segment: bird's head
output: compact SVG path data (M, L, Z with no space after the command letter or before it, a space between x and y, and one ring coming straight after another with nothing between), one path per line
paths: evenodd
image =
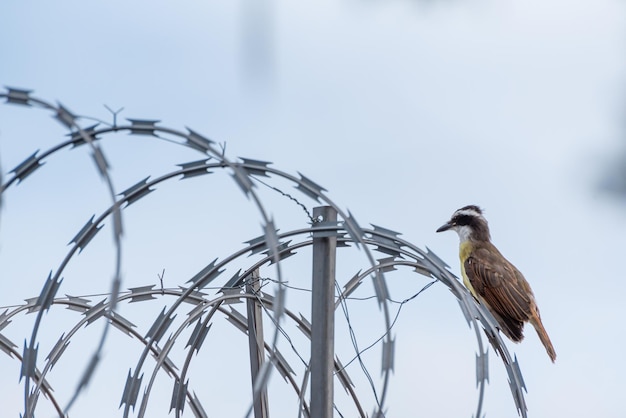
M453 230L457 232L462 243L463 242L469 240L486 241L490 241L490 235L487 220L484 218L482 210L477 206L473 205L468 205L455 211L450 220L445 224L438 228L436 232L442 232L448 230Z

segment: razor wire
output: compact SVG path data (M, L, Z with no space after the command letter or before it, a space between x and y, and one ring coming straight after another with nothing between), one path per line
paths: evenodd
M488 358L480 330L482 326L489 342L501 357L509 378L510 387L518 413L526 418L525 388L517 360L511 357L498 332L493 317L477 303L436 255L400 238L399 233L379 226L362 228L350 211L341 208L328 197L324 188L300 173L296 176L271 167L270 162L244 158L234 162L226 158L224 149L217 149L214 141L188 128L186 132L161 126L157 120L129 119L127 124L98 124L82 128L79 122L90 118L76 116L60 104L55 105L34 97L29 90L8 88L1 96L7 103L48 110L69 130L69 138L42 152L35 152L14 168L0 188L0 204L11 204L5 195L12 186L37 172L44 159L52 159L59 150L88 144L99 172L107 184L112 204L99 214L92 216L71 241L72 247L53 273L45 280L40 295L0 314L0 330L9 325L12 318L20 314L37 312L33 329L21 355L15 350L18 345L0 333L0 349L21 362L20 382L24 377L24 417L33 417L41 393L50 401L60 417L66 416L83 389L95 374L95 367L100 361L110 326L135 338L144 346L133 370L129 370L122 394L123 416L127 417L139 405L137 416L145 416L156 376L162 370L175 381L169 410L174 409L177 417L181 416L186 402L196 417L208 416L197 394L189 389L186 377L193 368L193 354L199 353L217 314L223 315L226 321L245 333L250 333L246 316L231 307L235 303L253 299L263 307L264 314L274 326L273 335L262 342L269 354L254 383L253 401L267 388L272 370L276 370L292 387L299 400L298 414L308 415L309 411L305 396L309 371L307 359L289 342L304 366L302 383L296 383L294 369L279 350L279 340L290 338L283 328L285 321L291 321L310 339L310 322L301 314L296 314L285 305L287 286L280 268L284 260L312 243L311 234L322 231L337 237L339 247L354 245L364 254L368 264L338 287L335 309L339 308L366 279L371 281L384 324L382 335L382 383L377 389L372 382L370 390L375 398L373 417L385 417L386 402L394 361L395 340L392 336L393 323L385 274L402 267L411 267L418 274L435 279L448 287L457 299L464 317L475 332L479 351L476 357L476 373L479 390L476 418L481 416L488 374ZM156 186L171 180L202 176L217 171L226 171L257 210L262 222L262 235L247 241L246 246L222 259L215 258L177 289L157 288L152 284L121 291L122 215L124 209L157 190ZM119 131L158 139L196 150L204 159L179 164L177 169L154 179L146 177L120 193L116 193L108 169L108 163L98 142ZM63 283L62 274L76 253L85 249L109 218L114 226L115 272L108 297L95 304L85 298L76 296L55 297ZM64 409L54 396L46 377L65 352L72 339L82 328L104 320L104 330L72 397ZM281 233L256 190L257 184L267 186L293 201L309 214L309 226ZM43 313L62 305L84 316L59 339L43 362L37 359L38 330L42 325ZM164 306L145 335L140 333L131 322L116 311L119 302L140 303L164 297L175 297L169 308ZM272 176L291 183L301 197L334 207L341 221L333 222L313 219L299 199L272 185ZM335 359L335 375L350 397L359 416L367 416L345 367L362 354L355 341L353 359ZM255 272L273 265L275 277L265 283L274 283L274 294L262 292L250 293L245 290ZM195 329L183 351L188 350L183 363L176 365L170 354L174 348L181 345L185 330L192 325ZM182 309L184 303L195 306L184 321L174 328L175 318ZM238 270L234 266L250 255L259 259ZM150 372L147 363L150 355L157 360ZM228 269L233 275L225 282L220 275ZM215 297L205 297L207 289L217 290ZM173 333L161 346L161 340L168 331ZM373 252L384 253L385 258L376 259ZM150 378L147 384L142 381L147 372Z

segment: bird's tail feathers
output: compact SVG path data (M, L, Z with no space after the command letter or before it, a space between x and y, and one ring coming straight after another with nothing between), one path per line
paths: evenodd
M532 325L533 325L537 333L549 356L552 362L554 363L556 359L556 354L555 350L547 333L538 315L537 317L529 319Z

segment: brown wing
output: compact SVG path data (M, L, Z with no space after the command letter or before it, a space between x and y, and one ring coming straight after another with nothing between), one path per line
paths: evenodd
M465 272L472 286L476 292L485 303L499 323L503 332L514 341L520 341L523 337L522 333L524 321L527 321L531 314L532 294L529 286L523 276L514 266L504 259L495 247L488 248L480 247L473 251L464 264Z

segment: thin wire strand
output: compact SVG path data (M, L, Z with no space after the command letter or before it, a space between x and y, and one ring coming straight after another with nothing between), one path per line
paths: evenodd
M258 293L255 289L251 288L252 291L257 301L268 316L272 321L275 326L279 327L281 333L289 343L291 347L294 352L299 358L305 367L309 369L309 363L306 362L295 347L290 337L285 330L281 326L277 324L273 317L269 313L268 309L263 302ZM333 403L334 410L338 413L341 418L344 418L344 416L339 409L337 405ZM275 281L268 279L260 278L252 281ZM269 283L261 283L261 288ZM307 290L306 288L301 290Z
M287 288L300 291L311 293L313 291L308 288L299 287L288 285L289 281L284 281L280 283L275 279L267 277L265 278L259 278L259 280L265 280L273 282L281 285ZM366 301L371 300L377 298L376 294L371 296L359 297L350 296L346 297L339 296L335 298L338 300L341 298L346 300L361 301ZM386 299L391 303L397 304L401 304L405 303L410 300L410 298L402 301L395 300L390 298ZM414 295L414 297L418 295Z
M249 176L253 179L263 185L277 192L283 196L286 197L294 202L304 210L312 224L319 222L319 220L313 217L307 206L302 203L297 199L288 193L284 192L278 188L269 184L254 176Z
M341 371L345 369L358 358L360 361L360 355L367 351L373 347L380 342L383 338L389 334L394 326L398 319L403 306L410 301L414 299L439 280L433 280L424 286L422 289L412 296L400 302L400 305L392 322L386 332L377 339L372 343L360 352L342 367Z
M252 289L252 292L256 299L259 304L270 319L274 325L285 338L289 343L292 349L297 356L301 361L305 367L308 367L308 364L300 353L299 353L289 335L280 324L279 325L273 316L270 311L264 303L260 295L256 290ZM261 283L261 289L269 283ZM258 280L261 281L261 279Z
M355 333L351 323L349 315L346 301L344 298L340 298L340 303L343 312L346 319L351 340L353 346L356 352L356 358L358 358L359 364L368 381L370 385L379 411L384 415L381 409L382 407L375 385L371 376L361 357L361 352L359 348ZM339 294L341 295L341 289L337 281L335 279L335 286Z

